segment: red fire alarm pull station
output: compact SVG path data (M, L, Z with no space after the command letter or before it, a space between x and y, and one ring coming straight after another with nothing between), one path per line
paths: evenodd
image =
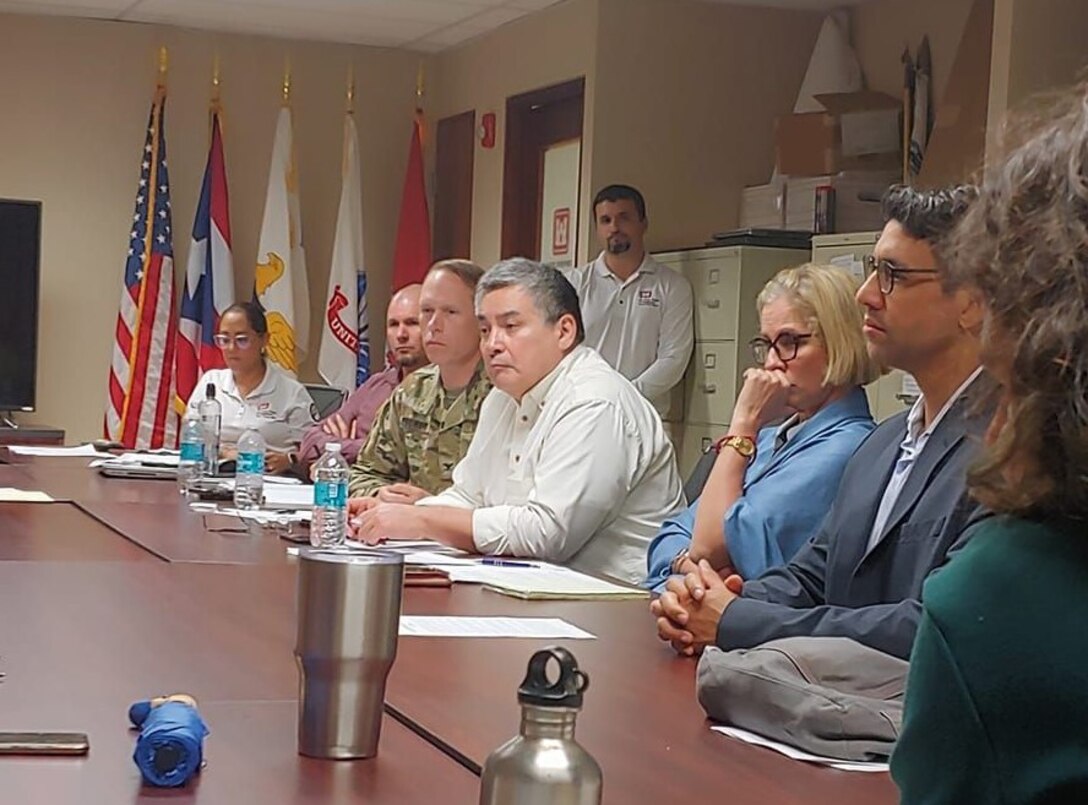
M488 149L495 147L496 141L496 117L495 113L486 113L481 117L480 134L481 146Z

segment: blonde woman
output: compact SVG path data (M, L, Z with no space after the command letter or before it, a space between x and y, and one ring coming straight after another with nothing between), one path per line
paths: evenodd
M868 354L862 333L862 312L854 296L859 284L847 273L836 267L807 264L779 272L762 290L757 300L761 334L749 342L757 367L748 370L733 411L729 432L712 446L718 454L700 497L675 519L667 520L649 548L647 586L659 589L671 574L692 572L704 558L717 570L735 572L747 580L774 566L784 565L815 531L831 505L848 458L875 426L862 387L879 375Z

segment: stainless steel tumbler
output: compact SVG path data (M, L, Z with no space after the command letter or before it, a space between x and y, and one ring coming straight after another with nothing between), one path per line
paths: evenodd
M298 746L301 755L319 758L340 759L369 758L377 753L382 717L386 679L396 655L403 579L403 556L380 551L344 553L326 549L310 548L299 551L297 640L295 654L300 676Z

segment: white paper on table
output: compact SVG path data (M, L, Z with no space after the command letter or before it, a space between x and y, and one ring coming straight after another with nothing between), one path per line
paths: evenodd
M109 454L99 452L91 444L75 446L11 446L7 448L10 452L18 455L52 457L74 456L85 457L108 456Z
M312 484L295 485L277 484L265 485L263 490L265 506L271 508L312 508L314 500L314 488Z
M383 551L402 554L405 565L447 565L455 563L473 564L473 560L466 560L442 553L442 550L454 551L441 543L427 540L389 540L380 544L371 546L348 538L340 549L349 553L354 551L368 553L375 551ZM312 512L294 512L292 515L307 520L312 520ZM288 547L287 552L291 555L298 555L298 547ZM265 512L275 519L277 512ZM418 557L426 557L425 561L420 561Z
M178 467L180 459L179 454L166 452L143 453L135 452L126 452L112 459L116 462L148 466Z
M404 551L404 564L409 565L416 565L448 568L457 567L474 566L478 564L478 559L468 554L444 553L432 550L419 550L410 552Z
M720 725L713 725L712 730L752 745L768 748L792 759L823 765L842 771L869 772L889 772L888 762L870 761L850 761L811 754L797 748L764 737L739 728Z
M540 562L525 562L521 560L507 560L518 562L518 566L507 566L476 563L471 566L449 568L450 579L455 582L484 584L491 588L525 598L580 599L603 598L631 598L648 597L648 591L617 584L580 573L572 569Z
M34 502L43 503L54 502L53 498L44 492L33 490L23 490L10 487L0 487L0 502Z
M438 616L423 616L401 615L399 634L403 636L515 638L550 639L597 639L593 635L559 618L478 617Z
M470 556L465 552L454 549L443 543L434 540L420 539L391 539L373 546L369 546L349 539L348 544L365 548L385 550L403 555L407 564L409 558L424 553L432 555L439 554L448 557L455 555ZM424 564L419 561L415 564Z
M265 484L284 485L301 485L304 483L300 479L289 476L267 475L263 476Z
M312 510L285 510L281 511L262 509L241 509L230 507L220 507L215 509L213 513L235 517L245 520L253 520L263 525L280 524L284 525L297 522L310 522L312 518Z

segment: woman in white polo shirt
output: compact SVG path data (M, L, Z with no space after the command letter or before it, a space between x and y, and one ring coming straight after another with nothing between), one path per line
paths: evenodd
M222 352L228 368L210 370L201 377L188 403L188 411L193 412L205 398L208 384L215 385L217 399L222 404L221 459L235 458L237 441L246 430L256 427L267 444L266 467L271 474L283 472L290 466L305 429L316 421L316 412L309 394L302 385L265 359L268 336L266 317L260 307L251 301L232 305L222 314L214 340Z

